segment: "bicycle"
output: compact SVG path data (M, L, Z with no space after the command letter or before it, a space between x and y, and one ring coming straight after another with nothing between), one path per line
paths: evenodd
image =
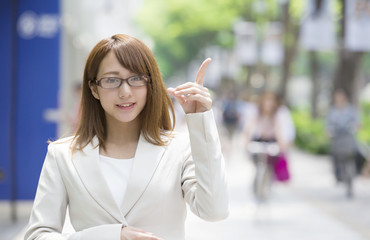
M252 156L256 166L256 172L253 184L253 191L256 198L257 202L264 202L268 198L270 191L271 185L274 179L273 162L275 157L279 156L280 148L276 142L261 142L253 141L248 144L248 151Z

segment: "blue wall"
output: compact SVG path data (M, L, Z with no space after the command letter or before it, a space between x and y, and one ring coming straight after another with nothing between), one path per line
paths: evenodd
M10 123L10 89L11 91L10 83L11 69L10 65L11 47L11 5L10 0L5 1L0 1L0 27L1 31L0 42L0 70L1 74L0 101L0 124L1 128L0 135L0 173L1 177L0 182L0 199L3 198L8 199L10 196L10 178L9 145Z
M41 168L43 163L47 148L47 140L55 138L56 134L56 124L48 122L44 119L44 114L45 110L50 108L54 109L57 108L57 97L59 82L59 44L60 32L58 19L59 19L59 0L18 0L17 41L17 70L16 79L17 83L16 112L15 152L16 160L16 179L17 199L33 199L36 189ZM11 183L8 178L0 186L4 191L0 191L0 199L9 199L9 190ZM9 151L5 150L0 152L2 161L7 171L9 171ZM11 67L3 63L9 61L9 56L1 56L0 65L7 69ZM8 118L1 119L0 125L2 129L10 124ZM1 48L10 49L9 42L2 43L11 37L6 36L5 40L2 40ZM9 111L9 99L8 103L2 104L1 107L2 112ZM9 143L4 142L9 138L0 139L2 147L9 148ZM2 25L10 25L9 20L5 21L1 20L0 26L6 28ZM11 80L9 75L4 78L7 87ZM10 0L7 4L8 9L4 10L10 12ZM0 18L4 18L3 13ZM8 177L12 173L7 173Z

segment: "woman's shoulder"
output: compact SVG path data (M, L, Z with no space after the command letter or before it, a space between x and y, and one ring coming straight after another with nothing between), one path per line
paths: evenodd
M48 148L49 152L51 150L71 150L74 142L75 141L75 137L73 136L67 136L69 137L64 137L59 139L55 141L50 141L49 144Z

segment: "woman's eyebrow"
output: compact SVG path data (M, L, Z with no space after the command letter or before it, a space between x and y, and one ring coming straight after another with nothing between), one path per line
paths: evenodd
M109 71L111 72L106 72L101 75L101 76L110 75L117 75L121 74L117 71Z

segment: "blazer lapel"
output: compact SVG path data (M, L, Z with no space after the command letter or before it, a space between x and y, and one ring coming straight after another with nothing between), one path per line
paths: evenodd
M132 171L129 180L127 188L123 202L121 208L123 215L126 216L145 191L153 176L160 162L165 151L165 146L159 146L149 143L141 134L137 148Z
M121 223L127 223L120 211L118 206L113 197L107 184L104 176L100 168L99 161L99 154L98 139L95 137L92 142L85 147L82 151L77 151L73 156L73 163L81 180L89 193L94 200L114 218Z

